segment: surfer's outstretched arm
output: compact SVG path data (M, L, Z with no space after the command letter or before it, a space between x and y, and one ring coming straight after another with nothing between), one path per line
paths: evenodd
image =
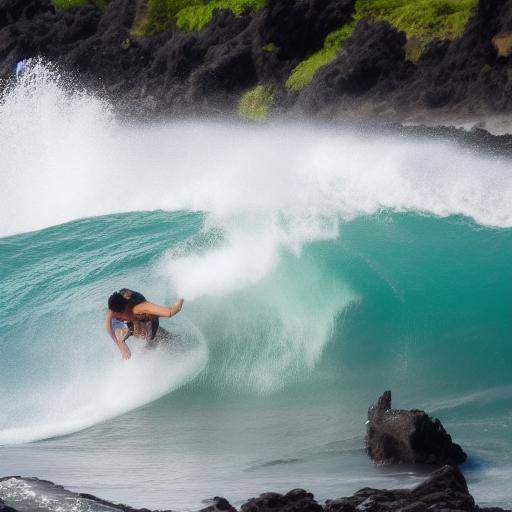
M133 312L136 314L145 314L157 316L162 317L171 317L177 314L181 311L184 301L184 299L179 299L175 304L169 307L158 305L147 301L142 303L138 305L133 308Z

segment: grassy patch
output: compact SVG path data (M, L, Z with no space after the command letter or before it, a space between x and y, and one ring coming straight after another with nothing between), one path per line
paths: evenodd
M218 9L223 9L230 10L237 16L241 15L245 10L250 9L257 10L262 8L265 4L267 0L153 0L148 0L146 15L132 30L132 35L147 36L165 30L174 25L181 29L192 31L198 31L203 29L212 19L214 11Z
M351 36L356 25L352 23L344 26L340 29L330 33L325 39L323 48L298 64L291 73L286 83L286 87L291 90L298 91L304 89L312 80L317 70L333 61L341 49L345 40Z
M132 35L147 36L167 29L175 23L177 15L181 10L195 4L201 4L200 0L147 0L146 15L132 30Z
M275 98L275 88L271 85L259 85L244 94L241 98L238 107L238 112L240 116L250 119L257 120L264 120L268 118L269 110L273 103Z
M262 50L269 53L275 53L279 51L279 47L272 42L271 42L267 44L263 46L262 45Z
M56 9L67 9L85 6L88 2L87 0L52 0L52 3Z
M398 29L406 32L408 41L407 49L409 58L416 60L429 42L436 38L444 38L453 39L461 36L470 17L473 13L477 4L478 0L357 0L355 18L358 20L364 18L372 18L387 21Z
M176 18L177 26L182 29L186 29L190 31L197 31L202 30L205 26L209 24L212 19L214 10L222 9L231 10L236 16L240 16L243 12L249 9L258 10L264 7L266 0L212 0L206 3L191 5L178 12Z
M292 72L286 83L287 88L297 91L306 87L312 80L317 70L333 61L341 50L344 42L352 33L357 23L362 19L367 18L386 21L407 34L407 57L414 61L418 59L426 45L435 38L456 38L461 36L469 19L475 10L478 0L356 0L354 20L340 29L329 34L326 38L323 48L302 61Z
M90 3L89 0L52 0L52 3L56 9L68 9L82 7ZM99 11L104 11L108 4L109 0L94 0L94 4Z

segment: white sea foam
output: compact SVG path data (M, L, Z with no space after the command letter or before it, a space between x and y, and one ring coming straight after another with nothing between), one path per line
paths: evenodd
M66 376L59 380L57 375L52 376L59 384L36 388L30 381L20 382L18 392L2 400L2 415L4 416L0 430L0 445L20 443L68 434L89 427L152 401L174 390L195 377L203 368L207 359L207 349L200 339L196 346L182 353L172 351L165 347L149 351L131 342L132 358L128 361L123 361L117 353L103 359L103 363L90 364L90 359L68 362L69 368Z
M243 364L231 370L232 379L253 382L261 390L273 388L295 367L313 367L328 340L335 314L358 298L347 287L323 294L312 308L304 301L295 306L267 279L277 267L284 251L298 255L307 242L337 238L340 221L386 209L419 211L442 216L461 213L482 224L499 227L512 227L512 175L509 160L471 152L449 143L381 136L364 137L349 131L300 125L249 126L223 123L189 121L140 126L121 124L112 117L110 106L95 97L76 90L40 62L35 62L18 83L3 94L0 103L0 132L1 166L0 237L35 230L80 218L119 212L150 210L195 210L207 213L207 226L221 229L224 238L208 251L187 253L173 251L159 262L160 273L172 279L179 294L200 302L205 312L214 300L258 283L267 291L269 315L267 324L273 332L258 333L256 349L262 357L252 360L249 373ZM159 372L160 364L175 364L150 355L121 366L113 365L104 377L76 374L69 382L69 395L62 393L36 416L33 409L28 426L15 419L1 432L0 442L17 442L71 432L152 400L193 376L205 364L204 350L174 371ZM244 317L239 307L231 318L231 359L238 357L237 343L248 343L246 326L253 320L249 303ZM308 284L284 275L283 279L297 286L297 293L307 293ZM76 402L76 382L92 382ZM224 303L222 309L210 309L219 315L218 328L230 310ZM126 382L135 383L127 393ZM161 374L162 381L152 379Z
M474 154L448 143L403 139L387 136L362 137L347 131L295 125L243 126L222 123L176 122L153 126L125 126L114 121L108 104L83 92L71 90L55 73L40 63L35 63L27 74L3 95L0 106L0 143L2 151L2 201L0 205L0 234L4 236L45 227L78 218L123 211L163 209L174 210L191 209L209 212L217 218L231 221L245 214L256 216L282 216L305 229L292 232L293 241L300 245L302 238L323 235L314 227L319 219L336 215L346 218L375 212L381 208L412 209L439 215L464 214L483 224L495 226L512 226L512 178L509 160Z

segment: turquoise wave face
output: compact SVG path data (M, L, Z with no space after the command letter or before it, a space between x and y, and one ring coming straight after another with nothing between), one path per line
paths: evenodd
M181 393L288 394L298 401L303 393L333 393L351 401L354 395L368 401L385 388L397 389L406 401L436 408L473 407L477 404L487 416L493 403L498 410L510 403L512 359L510 305L512 230L481 227L462 217L439 218L409 213L384 212L342 223L335 240L307 243L299 253L282 249L275 265L267 274L227 290L210 285L210 291L187 301L181 320L167 321L169 328L193 333L203 349L191 351L179 376L175 366L161 367L161 360L149 360L144 353L134 359L129 377L138 393L125 401L107 396L105 403L98 404L97 391L114 386L123 367L116 349L102 327L108 294L124 285L138 289L155 301L171 303L177 292L173 265L193 274L193 265L227 248L222 231L211 227L203 214L154 212L118 215L82 220L37 232L0 239L2 258L0 320L4 326L0 341L2 395L0 409L7 412L2 423L3 442L26 440L77 430L151 400L185 385ZM161 372L163 381L145 380L155 370ZM221 253L230 265L232 253Z
M144 506L198 510L201 499L225 489L238 501L281 482L280 491L303 485L326 499L365 485L389 487L404 484L372 467L360 449L367 406L386 388L392 389L398 407L421 407L439 416L470 455L470 487L481 504L509 506L512 373L510 296L511 278L512 176L508 159L465 149L448 141L413 139L329 127L282 124L256 126L190 121L137 125L117 122L106 102L77 89L43 63L32 62L27 73L0 93L0 143L2 150L0 226L0 445L55 438L50 441L1 448L3 473L29 472L75 488L106 491L103 474L112 479L107 497ZM125 363L103 328L108 295L123 286L138 290L154 301L169 304L179 296L187 299L182 314L161 322L172 334L171 342L150 350L131 338L132 359Z

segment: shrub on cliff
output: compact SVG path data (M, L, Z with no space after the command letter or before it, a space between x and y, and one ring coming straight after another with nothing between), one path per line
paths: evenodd
M69 9L82 7L86 5L91 3L95 5L99 10L103 11L106 7L109 0L52 0L52 3L56 9Z
M258 10L265 6L266 0L211 0L205 2L201 0L148 0L146 16L134 29L134 34L147 36L165 30L174 25L181 29L191 31L199 31L209 24L212 19L215 10L223 9L232 11L237 17L245 11L249 9ZM67 0L70 1L81 1L79 0Z
M254 88L246 92L242 97L239 103L238 110L239 115L246 118L256 120L265 120L268 116L270 107L271 107L275 97L275 88L271 85L259 85Z
M203 29L212 19L214 11L218 9L224 9L232 11L237 16L241 15L247 9L258 10L264 7L266 0L213 0L205 4L200 3L187 6L177 13L176 20L179 28L191 31L198 31Z

